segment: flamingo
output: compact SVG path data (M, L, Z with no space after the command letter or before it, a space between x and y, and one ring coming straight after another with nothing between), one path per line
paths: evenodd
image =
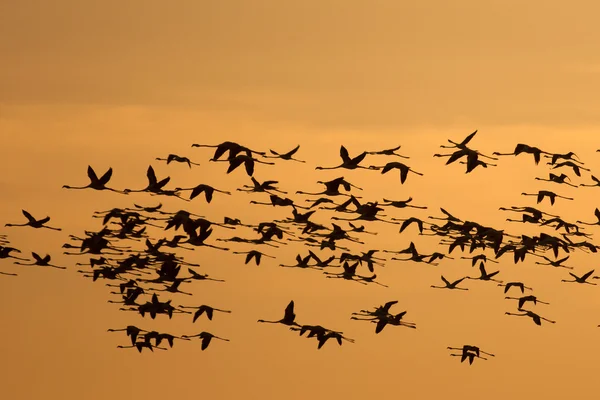
M162 161L166 161L167 166L170 162L175 162L186 163L190 169L192 165L194 165L199 166L200 164L192 162L189 158L176 155L177 154L170 154L166 157L168 158L163 158L157 157L156 160Z
M199 306L180 306L181 308L190 309L194 309L198 310L194 313L192 322L196 322L197 319L205 313L208 319L212 321L214 311L216 311L224 313L230 313L233 311L215 308L207 305L203 305Z
M494 152L493 155L500 156L505 156L512 155L517 156L522 153L531 154L534 156L534 160L536 165L538 165L541 159L541 154L551 154L544 151L536 147L535 147L520 143L521 144L517 144L513 153L504 153Z
M284 325L291 326L295 326L300 327L300 325L295 322L296 314L295 316L294 309L294 302L292 299L288 305L285 310L284 316L282 319L275 321L269 321L261 319L260 319L256 322L263 323L280 323Z
M576 283L585 284L596 285L596 283L592 283L587 281L588 278L593 274L594 270L591 270L580 277L570 272L568 273L575 279L573 280L566 280L564 279L560 281L565 282L572 282ZM594 277L591 279L600 279L600 277Z
M515 287L519 289L520 289L521 293L524 293L524 289L533 290L532 288L526 286L521 282L509 282L505 284L500 283L498 286L502 286L506 289L504 289L504 293L507 293L511 287Z
M405 183L409 172L413 173L420 176L423 176L423 173L418 172L414 170L408 166L402 163L398 162L390 162L383 166L371 166L368 168L376 170L381 170L381 174L385 174L393 169L398 169L400 172L400 180L401 184Z
M395 156L406 159L408 159L411 157L404 156L397 153L395 152L401 148L401 146L399 145L395 147L378 151L368 151L367 154L370 155L378 155Z
M338 169L342 168L351 170L358 169L369 169L371 168L358 165L363 161L367 154L367 152L364 152L354 158L350 158L349 154L347 149L342 145L340 149L340 156L342 159L342 164L332 167L324 167L318 166L314 169L319 170L327 170Z
M518 309L521 310L523 306L526 302L531 302L535 305L537 305L537 303L545 304L547 305L551 303L544 302L538 299L537 298L536 296L532 295L527 295L529 296L515 297L510 297L508 296L504 298L507 299L518 300Z
M4 225L8 227L25 226L29 226L37 229L40 228L45 228L58 231L63 230L60 228L45 226L46 223L50 221L50 217L46 217L39 220L35 219L30 213L25 210L22 210L23 215L27 218L28 222L24 224L16 224L8 223Z
M468 290L468 288L460 288L456 286L461 283L466 277L461 278L451 283L442 275L441 278L443 282L444 282L446 286L435 286L433 285L430 287L435 288L439 288L443 289L444 288L451 289L464 290Z
M299 150L300 146L301 145L298 145L291 150L285 153L279 153L275 151L270 149L269 152L275 156L265 156L265 158L277 158L285 160L290 160L305 163L305 161L293 158L293 155Z
M46 266L59 269L66 269L66 267L62 266L58 266L50 264L51 258L51 256L47 254L44 258L40 257L37 253L33 252L31 253L36 262L29 264L21 263L19 262L15 262L15 264L29 266Z
M527 310L523 310L521 309L520 311L524 312L521 314L507 312L504 314L508 315L519 316L527 316L533 319L534 323L539 326L541 326L541 321L543 320L553 324L557 321L550 320L546 318L542 317L535 313L531 311Z
M104 186L110 181L113 171L110 167L99 179L91 166L88 166L87 173L90 182L88 185L80 187L75 187L67 185L63 185L63 188L68 189L85 189L89 188L97 190L106 190L111 191L122 194L125 194L125 192L110 188Z
M220 340L229 342L231 340L223 338L222 338L208 332L201 332L201 333L194 335L189 336L187 335L182 335L181 337L185 339L189 339L194 337L198 337L202 340L201 349L203 351L208 347L211 342L212 339L218 339Z

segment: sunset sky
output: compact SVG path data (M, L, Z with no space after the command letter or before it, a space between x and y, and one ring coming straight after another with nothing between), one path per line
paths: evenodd
M220 223L225 215L253 224L290 217L292 209L248 204L251 200L268 201L268 195L235 191L251 181L241 169L225 175L227 164L209 162L214 150L190 148L192 143L215 144L229 140L260 150L285 152L300 144L298 156L305 164L276 160L276 166L257 165L257 180L275 180L299 204L309 199L294 192L322 190L317 182L342 176L364 190L356 192L369 201L413 199L428 210L388 209L386 218L441 216L440 206L461 218L519 235L560 234L552 228L505 222L521 214L499 212L498 207L531 205L570 221L595 222L596 188L572 188L533 179L548 177L547 159L536 166L531 155L503 157L492 166L465 174L465 167L433 156L448 139L458 141L478 129L469 146L484 153L512 152L517 143L526 143L555 154L574 151L591 171L552 170L568 174L574 184L591 183L590 173L600 177L600 51L599 4L591 1L298 1L41 1L23 0L0 3L0 171L0 230L24 256L49 253L65 270L15 266L10 259L0 259L0 272L18 273L18 277L0 275L0 397L8 399L198 399L361 399L365 398L528 399L596 399L595 368L600 352L600 287L559 282L570 277L565 269L536 265L533 255L515 266L511 253L486 266L488 271L501 270L498 280L525 282L539 299L551 303L528 307L557 323L537 326L528 318L503 315L517 308L493 282L463 281L469 291L436 290L441 274L452 280L480 273L456 251L437 266L392 260L376 270L378 280L389 288L328 279L318 271L278 268L315 249L293 242L279 248L257 247L277 260L264 259L260 267L243 264L244 256L205 248L177 252L200 271L227 282L194 282L181 285L194 296L160 293L175 304L208 305L234 311L192 323L189 315L151 319L120 310L105 280L91 281L76 272L89 257L62 255L64 242L103 227L93 211L162 203L167 211L188 210ZM216 193L210 205L201 197L188 202L135 192L127 196L106 192L65 190L62 185L86 186L88 164L100 174L113 167L110 187L140 189L146 186L146 169L152 164L159 178L170 176L169 189L205 183L233 193L229 196ZM404 162L418 172L401 185L396 171L315 171L316 166L338 166L340 144L352 155L401 145ZM436 236L418 236L414 225L399 235L397 226L365 221L364 225L379 234L358 236L366 245L337 242L357 253L371 249L402 250L413 240L421 252L447 251ZM129 325L180 335L208 331L232 341L215 341L203 352L198 341L177 341L173 349L149 353L115 347L130 344L124 333L106 332ZM256 319L279 319L293 298L298 321L342 331L356 343L318 345L281 325L257 324ZM398 299L394 312L407 311L406 320L417 323L417 330L391 326L376 336L373 323L350 320L350 313L380 305ZM445 347L474 344L497 356L463 365ZM214 240L233 236L254 237L251 230L215 228L210 243L245 252L254 246ZM567 263L580 275L597 267L596 256L576 250ZM63 231L3 226L24 222L22 208ZM520 194L549 189L576 200L558 199L554 206ZM202 165L193 168L154 160L176 152ZM310 220L330 226L332 212L319 209ZM397 159L367 155L365 165L381 165ZM151 228L152 241L175 234Z

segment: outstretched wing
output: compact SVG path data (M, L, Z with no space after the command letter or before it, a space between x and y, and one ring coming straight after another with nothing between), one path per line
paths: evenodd
M357 165L361 162L363 161L367 154L367 152L364 152L359 155L353 158L352 161L354 163Z
M98 180L97 176L95 172L91 166L88 166L87 173L87 174L89 178L92 182L98 181Z
M582 280L586 280L588 278L593 274L594 270L592 270L588 272L581 277Z
M340 156L342 159L343 163L346 163L351 161L349 154L346 148L342 145L340 149Z
M285 156L290 157L294 155L299 149L300 147L300 145L297 145L296 147L285 154Z
M99 180L101 184L106 185L110 180L112 176L113 171L110 167L107 171Z
M295 318L294 309L294 302L292 299L288 305L285 310L285 317L283 318L292 320Z
M40 262L40 264L43 260L42 259L37 253L33 252L32 253L33 258L37 261L35 262Z
M22 214L30 221L28 222L36 222L36 219L28 212L24 210L22 210Z
M476 134L477 132L477 130L475 130L475 131L466 137L461 143L462 146L464 146L468 144Z
M481 262L479 266L479 269L482 275L482 276L486 276L487 274L486 269L485 271L485 266L483 262Z
M153 185L157 183L157 179L155 173L155 172L152 166L149 166L147 170L147 177L150 185Z
M455 286L457 285L465 279L464 277L462 278L461 278L453 282L452 285Z

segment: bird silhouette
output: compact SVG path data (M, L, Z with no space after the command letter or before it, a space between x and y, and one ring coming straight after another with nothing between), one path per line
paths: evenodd
M50 221L50 217L46 217L38 220L32 216L28 211L22 210L23 215L27 218L28 222L23 224L18 224L8 223L4 225L8 227L29 226L37 229L44 228L59 231L63 229L59 228L47 226L45 224Z
M383 166L371 166L368 168L376 170L381 170L381 174L385 174L393 169L398 169L400 172L400 180L401 184L404 184L407 178L409 172L423 177L423 173L418 172L414 170L408 166L402 163L398 162L390 162Z
M531 311L527 310L519 310L523 312L524 313L520 313L522 314L508 312L504 313L507 315L518 316L526 316L532 318L532 319L536 325L541 326L541 321L543 320L553 324L557 322L546 318L542 317L535 313Z
M444 282L446 286L437 286L431 285L432 288L451 289L464 290L468 290L468 288L460 288L456 286L461 283L467 277L464 277L454 281L455 282L449 282L442 274L441 278L443 282Z
M573 280L567 280L563 279L562 282L572 282L576 283L585 284L596 285L596 283L592 283L587 281L587 279L591 277L591 276L594 272L594 270L591 270L581 276L578 276L570 272L568 273L575 279Z
M340 148L340 156L342 159L342 164L332 167L326 167L318 166L314 169L320 170L345 169L353 170L356 169L369 169L369 167L361 166L359 165L364 159L367 155L367 152L363 152L354 158L350 158L349 154L347 149L342 145Z
M300 146L301 145L298 145L291 150L285 153L279 153L275 151L270 149L270 153L274 156L265 156L265 158L278 158L284 160L291 160L303 163L305 163L305 161L293 158L293 155L299 150Z
M94 170L91 166L88 166L87 173L90 182L88 185L80 187L75 187L67 185L63 185L63 188L68 189L86 189L88 188L98 190L105 190L112 191L118 193L124 194L125 192L114 189L106 187L112 176L113 171L110 167L99 179Z
M36 266L45 266L54 268L59 269L67 269L65 268L67 267L50 264L51 258L51 256L47 254L43 258L38 255L37 253L33 252L31 254L35 261L36 262L28 264L17 262L14 263L19 265Z
M200 166L200 164L192 162L189 158L176 155L177 154L169 154L166 158L162 158L158 157L154 159L161 161L166 161L167 166L168 165L172 162L176 162L183 163L187 164L190 169L192 165L199 166Z
M196 322L197 319L204 314L206 314L207 318L212 321L213 317L213 314L215 311L225 313L231 313L231 310L225 310L216 308L206 305L199 306L179 306L183 309L196 309L196 312L194 313L192 322Z
M518 309L522 309L523 305L528 302L532 302L535 306L538 303L544 304L548 305L549 303L541 301L542 300L537 299L537 297L533 295L530 295L526 296L522 296L517 298L508 296L504 298L507 299L518 300Z
M212 339L216 339L229 342L231 340L220 337L219 337L211 333L203 331L204 332L202 332L198 334L189 336L187 335L182 335L181 337L185 339L190 339L196 337L200 338L202 340L201 345L201 349L202 351L206 350L210 343L211 343Z
M285 310L284 316L282 319L274 321L269 321L261 319L258 320L259 323L279 323L284 325L293 326L301 326L295 322L296 314L295 316L294 309L294 302L292 299L288 305Z
M525 289L532 290L534 290L531 288L526 286L521 282L507 282L506 284L500 283L499 282L498 286L503 286L504 288L504 293L507 293L510 289L511 287L515 287L519 289L520 289L521 293L524 293Z

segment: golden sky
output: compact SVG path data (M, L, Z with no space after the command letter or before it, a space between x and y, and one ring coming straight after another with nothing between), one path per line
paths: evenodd
M497 166L464 175L464 166L444 166L445 160L432 157L448 139L459 140L478 128L470 146L485 153L512 151L521 141L555 153L576 152L592 172L600 170L598 157L600 30L596 21L600 6L591 1L552 2L482 1L176 1L26 1L0 2L0 137L3 151L0 160L0 232L24 253L49 253L69 270L24 269L0 259L0 271L19 273L19 277L0 276L0 353L0 397L14 399L91 399L160 398L273 399L396 397L465 399L594 398L600 300L596 286L561 283L568 271L534 264L533 256L514 266L508 254L486 269L500 269L499 280L524 280L546 304L533 309L558 323L536 327L529 319L505 316L515 306L493 282L465 281L466 292L430 289L443 273L448 279L479 275L468 260L443 260L436 266L390 261L375 271L387 288L327 279L318 272L280 268L308 249L296 244L261 251L279 258L264 260L260 267L243 264L243 256L205 249L180 253L211 275L227 283L193 282L181 288L194 296L172 295L174 304L207 304L234 311L192 324L188 315L152 320L119 310L103 281L91 282L75 272L87 258L61 255L69 235L102 228L93 211L162 201L167 210L185 208L218 222L226 215L252 223L289 217L289 210L248 204L267 197L235 191L250 180L241 170L225 175L225 164L208 162L212 150L190 148L191 143L218 143L229 139L251 147L284 151L301 144L297 156L307 164L277 162L277 167L257 166L257 180L277 179L283 191L320 191L316 181L343 176L364 189L360 194L369 200L414 198L415 204L428 206L429 210L389 210L384 214L399 217L436 215L440 206L462 218L517 234L555 231L505 222L511 215L497 210L512 205L535 205L535 199L519 195L545 188L575 199L537 206L568 221L594 221L595 188L571 188L533 180L548 175L547 165L535 166L531 156L500 158ZM189 203L145 195L64 190L61 185L86 185L88 164L100 174L113 167L112 188L143 188L148 164L162 177L171 176L170 188L206 183L234 193L233 197L216 194L211 205L199 198ZM405 162L425 176L410 175L403 186L394 172L382 175L375 171L314 171L316 165L337 165L342 143L353 154L402 145L401 153L412 157ZM145 354L115 348L128 342L123 334L105 331L130 324L175 334L194 334L205 330L232 340L212 343L203 353L198 342L177 342L172 350ZM399 236L398 227L366 222L379 235L362 237L367 245L350 247L355 252L377 249L403 250L413 240L422 252L445 251L437 237L417 236L413 226ZM298 322L341 330L356 343L317 345L282 326L255 323L257 319L280 319L289 300L295 299ZM406 320L418 323L416 331L391 326L375 336L373 324L349 320L350 313L392 300L400 300L395 312L407 310ZM448 354L446 347L474 343L497 357L468 366ZM50 225L62 227L63 232L4 227L4 223L22 223L21 208L38 217L51 216ZM576 251L568 262L579 275L595 267L593 255ZM154 159L172 153L188 156L202 166L167 165ZM215 228L213 237L248 236L252 233ZM588 171L579 178L567 171L575 183L591 183ZM365 164L383 165L389 159L368 156ZM326 224L331 214L320 210L312 218ZM233 244L231 249L248 250L253 246Z

